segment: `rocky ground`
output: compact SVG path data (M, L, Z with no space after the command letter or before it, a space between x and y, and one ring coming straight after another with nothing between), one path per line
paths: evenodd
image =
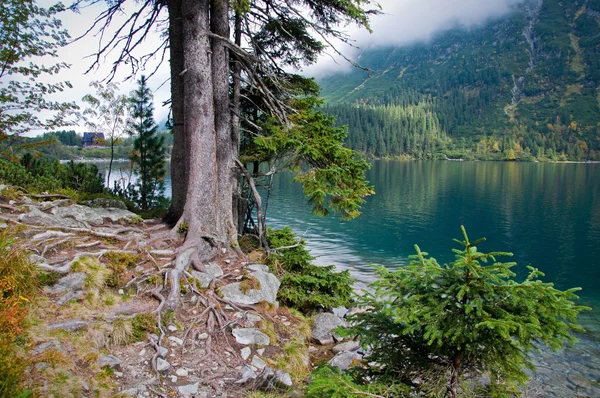
M246 396L256 389L278 391L299 395L299 383L316 361L331 358L329 349L337 339L330 330L344 322L340 319L345 313L318 315L313 330L307 320L300 314L278 306L276 299L280 281L260 261L260 253L245 258L223 249L214 261L184 275L180 305L175 312L163 307L169 287L165 277L174 264L175 252L184 239L157 220L142 220L117 201L98 200L82 205L60 195L30 195L14 192L0 196L0 227L10 229L17 238L15 242L31 253L31 260L46 273L44 286L33 304L27 348L21 353L30 365L27 377L29 387L40 396L73 397L85 396L181 397L231 397ZM336 360L346 367L358 357L356 344L351 342L336 349ZM312 340L328 346L325 350L307 344Z

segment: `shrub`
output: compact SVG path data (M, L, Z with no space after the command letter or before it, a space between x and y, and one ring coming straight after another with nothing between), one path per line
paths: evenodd
M561 291L541 281L542 272L529 266L529 273L522 282L514 280L515 274L511 269L517 264L497 262L496 256L511 256L508 252L482 253L475 247L485 239L470 242L463 226L463 240L454 240L464 248L453 250L456 256L455 261L442 266L415 245L417 253L409 266L393 271L381 267L377 269L378 278L357 302L365 311L349 317L352 326L343 332L349 335L358 335L362 344L373 349L369 361L381 365L367 370L380 379L410 381L419 376L424 382L422 390L430 395L452 398L463 395L474 386L478 375L488 372L491 382L481 394L497 397L519 395L518 387L527 381L526 368L534 368L528 354L542 343L556 350L566 341L571 343L574 339L569 332L583 330L576 322L577 314L586 308L574 304L576 289Z
M290 228L287 227L281 230L268 230L268 245L275 251L270 254L268 262L280 274L281 284L278 295L279 301L284 305L308 313L320 309L347 305L351 297L353 281L348 271L335 272L333 266L320 267L312 264L313 259L305 247L305 242L295 237ZM283 247L290 247L280 250L276 250Z
M0 235L0 396L12 397L18 395L20 390L19 384L26 364L15 352L15 348L19 343L19 338L24 332L25 322L30 302L35 295L38 283L36 268L28 259L27 254L15 245L13 240L5 230Z

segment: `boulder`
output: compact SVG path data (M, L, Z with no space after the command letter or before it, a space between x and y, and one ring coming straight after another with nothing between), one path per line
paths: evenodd
M313 340L322 345L333 344L336 340L340 340L332 330L338 327L346 325L344 321L332 313L320 313L315 316L313 321L312 338Z
M336 354L341 352L354 351L360 348L360 343L357 341L350 341L342 343L341 343L333 347L332 350Z
M138 219L137 215L129 211L115 208L91 208L87 206L74 204L74 205L63 207L54 207L50 210L50 214L43 212L35 206L29 206L30 211L19 216L19 220L23 223L31 225L52 226L75 228L81 227L98 226L104 224L104 219L108 219L114 223L122 221L131 222Z
M79 227L80 225L76 220L70 219L65 219L49 214L43 212L34 206L30 206L30 211L27 213L21 214L18 218L19 221L25 224L31 225L48 226L52 226L72 228Z
M275 303L277 299L277 294L281 283L275 275L264 271L264 268L251 266L250 271L245 280L220 287L219 291L223 298L236 303L250 305L259 303L265 301L271 304Z
M353 364L362 360L362 356L355 352L345 351L347 352L341 352L336 355L328 361L328 365L339 368L342 370L346 370Z
M270 338L266 335L258 330L249 328L238 328L232 330L232 335L236 338L236 342L240 344L247 345L253 344L258 345L270 345Z
M84 205L94 208L114 208L123 210L127 210L127 206L123 201L115 199L101 198L90 200L83 202Z
M86 273L70 273L70 274L60 279L57 283L50 287L46 287L45 289L48 293L53 294L57 294L62 293L68 291L76 291L82 289L86 278Z

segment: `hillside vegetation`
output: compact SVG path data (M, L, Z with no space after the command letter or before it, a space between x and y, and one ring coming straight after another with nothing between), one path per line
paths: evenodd
M321 80L328 113L338 118L338 123L349 125L348 146L374 156L406 156L415 158L454 157L517 160L600 160L600 0L579 1L535 0L524 3L507 17L470 30L460 29L444 32L430 43L398 48L380 48L363 51L359 60L360 64L371 69L370 74L357 69L349 74L337 74Z

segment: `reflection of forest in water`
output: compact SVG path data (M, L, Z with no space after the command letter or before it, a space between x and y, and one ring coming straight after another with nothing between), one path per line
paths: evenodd
M318 264L334 264L339 267L353 269L361 279L368 279L372 271L366 264L377 263L393 267L406 264L416 244L442 262L452 261L453 256L450 250L454 245L451 239L460 237L460 224L465 225L472 239L484 236L488 239L480 248L484 251L511 251L516 254L512 259L521 265L515 269L522 274L525 265L531 264L547 274L546 280L555 282L561 288L580 286L584 288L582 295L600 297L600 267L595 266L600 255L600 164L520 163L508 162L399 161L382 160L374 162L366 177L375 188L376 194L368 198L360 218L350 221L342 221L335 215L324 218L313 217L299 184L292 184L293 175L289 173L276 174L269 202L268 221L273 228L289 225L298 233L304 235ZM115 162L111 180L129 177L129 162ZM170 196L170 169L166 181L166 195ZM96 163L103 172L109 164Z
M517 270L523 271L525 265L530 264L546 272L548 280L555 281L560 287L583 286L585 294L600 295L600 272L595 265L600 252L600 164L572 164L493 162L414 161L408 162L382 160L374 162L366 177L375 188L376 194L368 198L362 214L357 220L345 222L334 216L321 219L311 216L300 186L291 182L293 175L285 172L276 176L269 207L270 224L276 226L291 225L297 233L303 233L308 229L307 238L314 255L321 256L318 263L333 263L339 266L364 269L366 264L375 262L392 266L405 265L415 243L442 262L452 261L452 238L459 238L459 225L464 224L472 239L484 236L488 239L480 249L487 251L510 251L515 253L513 259L521 265Z

